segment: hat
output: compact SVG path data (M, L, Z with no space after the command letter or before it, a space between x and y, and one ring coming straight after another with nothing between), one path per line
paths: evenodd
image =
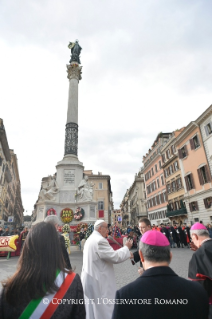
M106 222L103 220L97 220L94 225L94 227L100 225L100 224Z
M201 223L198 222L194 224L191 228L191 230L204 230L202 229L207 230L207 228Z
M141 239L142 242L149 245L156 246L169 246L170 244L166 236L160 232L156 231L148 230L150 231L145 232Z

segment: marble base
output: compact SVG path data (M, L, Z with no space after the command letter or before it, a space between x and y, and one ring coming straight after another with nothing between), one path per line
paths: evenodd
M76 225L80 223L81 222L90 223L94 223L97 219L97 202L92 201L88 202L80 202L76 203L68 202L63 203L52 201L45 201L43 202L39 202L37 205L37 217L35 221L31 224L33 225L39 222L44 220L47 215L47 211L52 208L55 210L58 217L60 221L60 225L64 225L60 218L60 214L63 209L68 208L72 209L74 213L76 211L77 207L80 207L84 209L85 214L82 220L75 220L74 217L70 224L70 226Z

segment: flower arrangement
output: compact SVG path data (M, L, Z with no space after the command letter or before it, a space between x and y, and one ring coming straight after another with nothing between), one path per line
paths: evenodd
M62 231L64 234L65 232L68 233L70 232L70 226L68 224L65 224L64 226L63 224Z
M47 211L47 216L52 215L57 215L55 209L52 208Z
M66 208L62 210L60 215L61 217L62 222L67 223L71 222L73 218L73 212L70 208Z
M86 228L87 230L88 224L86 223L82 223L82 222L78 224L77 227L76 232L80 232L82 228L85 229Z
M84 217L85 213L83 208L79 207L78 207L75 212L74 215L74 219L79 220L80 220Z
M92 233L94 229L94 226L90 223L88 226L85 236L86 241Z

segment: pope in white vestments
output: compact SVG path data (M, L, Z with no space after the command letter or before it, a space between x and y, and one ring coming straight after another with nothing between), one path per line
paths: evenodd
M115 293L117 289L116 286L113 264L121 263L131 257L131 253L129 250L132 245L132 240L128 240L123 248L121 248L115 251L113 249L109 244L106 238L105 238L108 232L108 228L107 223L103 220L97 220L94 226L94 230L90 237L86 240L83 253L83 263L81 279L84 291L86 314L86 319L111 319L114 306Z

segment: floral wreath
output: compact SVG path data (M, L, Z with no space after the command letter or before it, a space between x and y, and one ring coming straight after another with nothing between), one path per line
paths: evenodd
M71 222L73 218L73 213L72 209L68 208L66 208L62 210L60 214L60 215L62 222L67 223Z
M54 211L56 210L52 208L48 210L47 213L48 217L50 215L57 215L56 211Z
M78 207L75 212L74 214L74 218L75 220L79 220L83 219L83 218L85 214L84 209L80 207Z

